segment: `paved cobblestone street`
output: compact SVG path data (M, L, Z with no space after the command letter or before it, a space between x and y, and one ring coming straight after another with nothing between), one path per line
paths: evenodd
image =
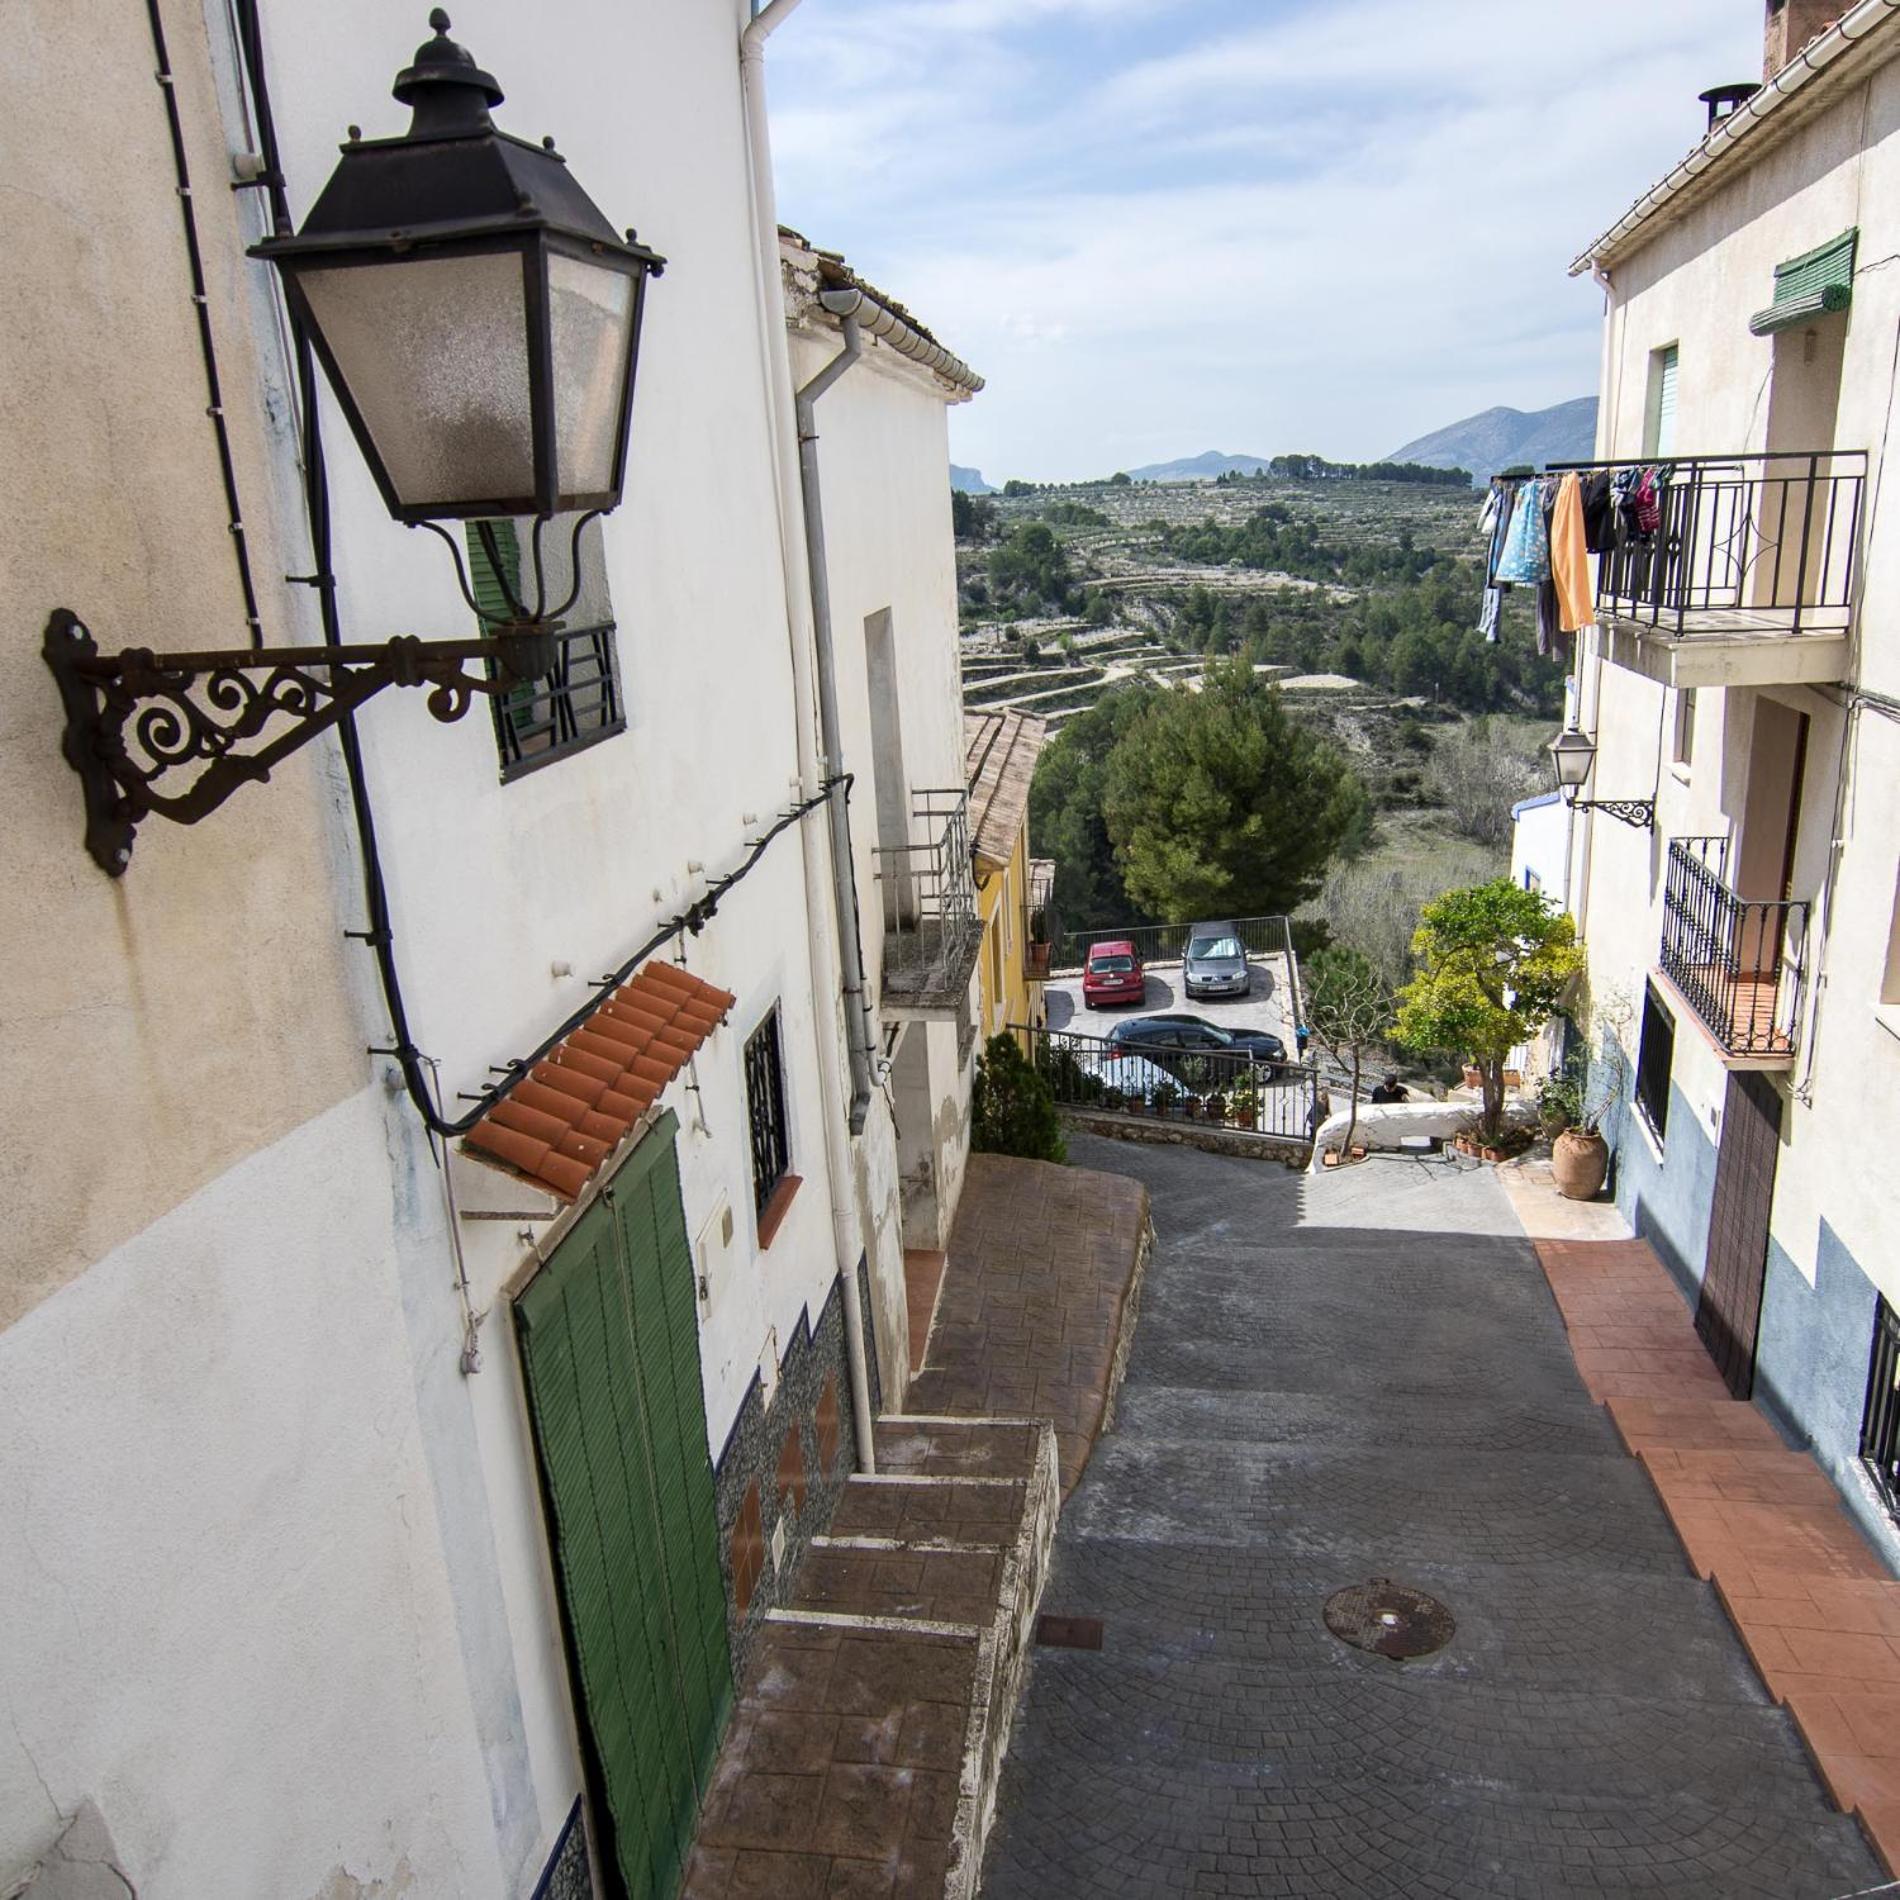
M983 1889L989 1900L1195 1893L1246 1897L1670 1895L1685 1900L1827 1900L1883 1880L1853 1819L1831 1810L1787 1714L1770 1704L1708 1585L1693 1576L1649 1484L1580 1383L1545 1279L1491 1174L1394 1158L1318 1179L1197 1152L1071 1137L1073 1161L1146 1181L1159 1236L1117 1419L1064 1510L1044 1611L1105 1619L1102 1650L1038 1649L1008 1759ZM1386 1576L1442 1599L1458 1627L1438 1654L1399 1664L1343 1645L1321 1621L1331 1592Z

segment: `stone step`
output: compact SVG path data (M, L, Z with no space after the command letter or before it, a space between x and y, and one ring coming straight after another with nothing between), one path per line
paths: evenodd
M1786 1704L1836 1807L1856 1815L1890 1876L1900 1878L1900 1691L1869 1686L1830 1690L1797 1687L1788 1693Z
M1053 1539L1060 1494L1056 1438L1045 1422L891 1415L877 1421L878 1474L849 1478L828 1532L811 1540L783 1608L769 1614L707 1797L684 1891L691 1900L728 1900L740 1894L877 1893L973 1900Z

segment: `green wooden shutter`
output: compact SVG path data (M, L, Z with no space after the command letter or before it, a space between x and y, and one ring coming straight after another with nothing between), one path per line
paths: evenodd
M675 1118L669 1114L589 1207L517 1305L535 1431L551 1503L562 1592L592 1740L613 1824L615 1859L634 1900L663 1900L674 1892L693 1837L698 1805L731 1703L730 1659L700 1375L691 1259L679 1189Z
M1673 452L1676 419L1679 347L1671 344L1662 354L1660 370L1654 453L1665 456Z
M1858 234L1857 226L1805 253L1775 266L1773 303L1750 318L1749 331L1759 337L1813 322L1818 317L1846 310L1851 303Z
M494 563L490 560L475 521L464 523L464 536L468 557L471 588L485 627L514 620ZM500 558L501 573L516 601L520 600L520 548L515 522L510 518L495 518L489 522Z

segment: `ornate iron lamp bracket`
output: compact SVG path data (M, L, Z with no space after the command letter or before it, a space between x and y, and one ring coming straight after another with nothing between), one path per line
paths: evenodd
M1572 810L1600 810L1624 823L1638 829L1653 830L1655 825L1655 801L1651 799L1572 799L1570 805Z
M204 651L162 655L140 647L103 655L82 620L62 607L48 619L42 651L65 705L62 753L81 780L86 813L85 848L107 875L121 876L130 863L137 827L148 815L192 825L218 808L240 785L266 780L275 766L388 686L428 687L427 709L440 722L459 720L477 695L499 695L549 670L555 621L482 639L429 641L402 635L379 644Z

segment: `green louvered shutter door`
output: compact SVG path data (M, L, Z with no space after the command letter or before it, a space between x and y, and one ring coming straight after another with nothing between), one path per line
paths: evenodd
M730 1703L730 1668L699 1372L690 1255L685 1256L684 1334L666 1288L678 1263L658 1241L663 1229L684 1235L674 1140L678 1124L669 1114L572 1230L517 1304L531 1407L552 1510L562 1590L590 1731L614 1828L615 1859L633 1900L669 1900L693 1839L699 1799Z
M718 1557L715 1505L699 1362L693 1260L683 1212L676 1151L670 1144L654 1158L641 1184L616 1195L627 1255L642 1265L635 1282L643 1323L636 1340L653 1444L683 1700L688 1711L695 1780L704 1785L732 1696L725 1592Z

